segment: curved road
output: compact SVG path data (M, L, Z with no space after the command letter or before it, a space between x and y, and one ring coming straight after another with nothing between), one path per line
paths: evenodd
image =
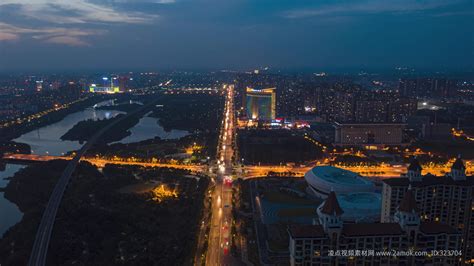
M104 133L118 123L152 105L155 101L143 106L138 109L111 123L100 130L88 140L88 142L78 151L76 155L68 164L58 181L50 197L38 228L30 257L28 265L31 266L42 266L46 264L47 254L57 212L59 208L62 198L73 173L77 165L81 158L87 151L100 137Z

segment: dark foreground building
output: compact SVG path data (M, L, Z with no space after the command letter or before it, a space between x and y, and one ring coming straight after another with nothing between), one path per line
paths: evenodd
M439 222L421 221L414 195L412 190L407 190L395 214L395 221L386 223L365 223L343 224L340 218L343 211L339 205L335 193L331 192L323 205L317 211L319 217L316 225L291 225L288 230L289 234L290 264L295 265L438 265L457 265L462 260L458 253L448 256L444 254L432 253L432 251L442 251L449 250L457 253L461 248L461 234L456 228Z
M381 222L393 222L395 218L396 208L400 203L407 190L411 187L415 198L417 208L419 209L420 219L427 222L437 222L447 224L459 230L462 234L462 249L464 261L468 263L474 263L474 231L472 227L474 226L474 176L466 176L466 168L462 160L458 157L451 167L451 171L443 176L435 176L430 174L422 175L422 168L416 158L411 164L406 175L399 178L393 178L384 180L382 195L382 201Z

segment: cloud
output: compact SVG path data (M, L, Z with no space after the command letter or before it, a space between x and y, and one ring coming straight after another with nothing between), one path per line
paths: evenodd
M89 44L83 37L103 34L105 31L85 29L91 28L103 27L110 24L144 24L151 23L159 17L155 14L150 14L128 10L121 8L119 2L125 3L125 1L132 2L128 0L115 0L116 4L112 1L108 1L107 4L95 2L88 0L0 0L0 15L3 11L11 17L15 17L17 21L22 21L24 25L36 25L34 26L24 26L9 24L4 21L0 18L0 41L5 41L18 40L25 35L44 42L74 46L88 46ZM161 3L171 3L175 0L136 0L141 1ZM40 29L37 25L43 25Z
M80 38L90 36L95 36L105 34L106 31L102 30L89 30L76 28L54 27L31 28L25 27L20 27L5 23L0 22L0 41L8 41L20 39L20 36L24 35L29 36L34 39L48 43L52 43L61 44L72 46L89 46L91 45L85 41Z
M2 0L0 3L0 9L3 7L13 6L17 7L16 12L20 15L28 18L51 23L60 24L73 24L96 23L115 23L134 24L149 23L159 17L155 15L139 12L119 10L112 5L105 5L94 3L84 0Z
M290 10L283 13L283 17L290 18L290 19L312 17L320 16L337 15L366 14L389 13L406 13L430 10L450 5L457 2L456 0L450 1L443 0L425 1L401 0L371 0L367 1L350 1L348 2L309 8L297 9Z
M90 46L90 44L76 37L66 36L56 36L58 37L54 37L44 40L48 43L63 44L71 46Z
M5 32L0 32L0 41L10 41L19 39L19 35L13 33Z
M163 4L171 4L176 2L176 0L112 0L112 2L117 3L146 3Z

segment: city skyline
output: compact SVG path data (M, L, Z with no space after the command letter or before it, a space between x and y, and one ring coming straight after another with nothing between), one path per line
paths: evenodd
M470 25L473 19L472 2L464 1L341 1L336 3L321 1L266 1L262 2L205 0L199 1L164 0L116 1L44 1L6 0L0 4L0 55L3 59L0 65L0 71L56 70L131 69L249 69L267 66L286 69L351 68L393 68L399 66L426 69L472 69L472 31Z
M0 266L93 265L222 265L231 266L254 265L474 265L474 30L474 4L473 0L142 0L0 0Z
M0 222L0 263L7 265L49 265L53 260L62 265L74 261L89 264L110 260L110 264L183 265L303 265L328 265L352 261L386 265L397 264L456 263L473 264L472 214L472 190L474 179L474 111L472 82L455 76L422 76L414 72L409 77L366 74L347 76L320 72L309 75L290 75L274 73L265 69L241 72L133 72L109 74L20 74L0 76L0 179L4 187L0 195L0 214L10 218ZM387 257L386 250L398 252L402 255ZM413 257L405 252L413 252L424 256Z

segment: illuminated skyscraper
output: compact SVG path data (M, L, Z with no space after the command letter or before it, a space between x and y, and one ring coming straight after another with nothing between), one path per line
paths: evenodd
M246 110L247 118L255 120L259 120L268 121L275 119L276 109L276 97L275 88L256 89L248 87L246 89Z

